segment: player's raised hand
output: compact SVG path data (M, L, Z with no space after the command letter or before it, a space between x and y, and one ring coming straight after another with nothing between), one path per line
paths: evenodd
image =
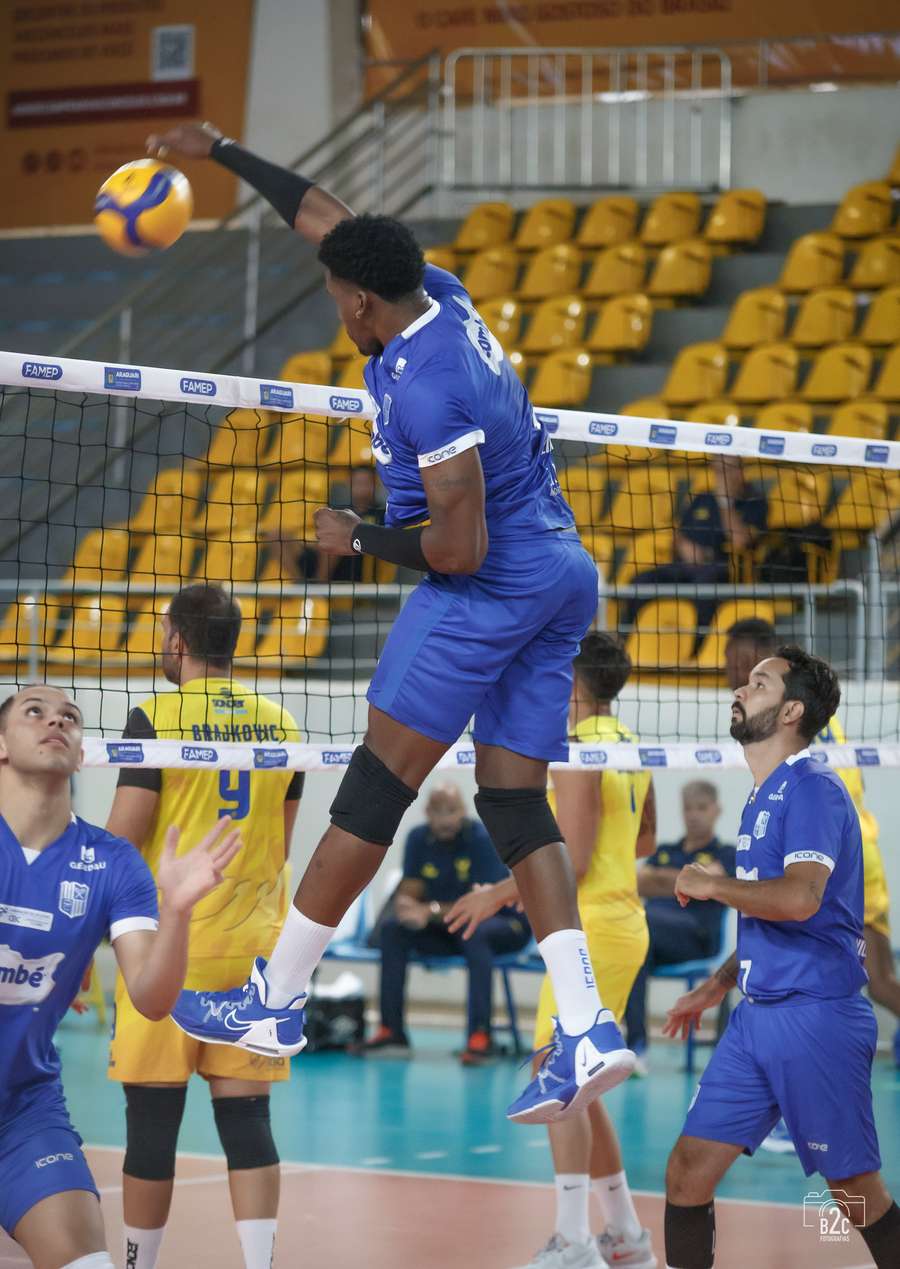
M209 122L178 125L162 134L151 134L146 141L147 153L153 157L164 159L174 154L190 158L205 158L209 156L213 143L224 135Z
M707 900L714 898L716 875L711 872L702 864L693 863L684 866L676 879L674 893L681 906L685 907L690 899Z
M176 855L180 832L175 825L168 829L157 874L157 878L165 905L178 913L189 913L194 905L218 886L222 881L225 869L242 846L239 830L232 829L231 817L226 816L219 820L196 847L180 856Z
M324 507L316 510L314 514L314 521L318 548L328 554L341 555L353 555L357 553L352 545L353 531L361 519L354 512L347 510L336 510Z
M699 1028L702 1013L709 1008L717 1007L729 990L716 977L712 977L693 990L681 996L672 1008L668 1010L662 1030L663 1036L686 1039L692 1027Z

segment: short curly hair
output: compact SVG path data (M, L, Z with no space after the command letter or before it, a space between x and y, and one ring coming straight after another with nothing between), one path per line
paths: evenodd
M822 659L806 652L797 645L786 645L778 648L775 655L788 663L789 669L783 677L785 688L785 701L798 701L804 705L804 712L797 731L808 742L815 738L827 725L836 712L841 698L841 691L837 675L831 666Z
M423 283L425 261L421 248L410 229L395 219L386 216L364 214L340 221L321 241L318 256L320 262L336 277L373 293L388 302L397 302L415 293Z
M620 639L615 635L601 631L592 631L585 636L573 663L576 674L597 701L612 701L619 695L627 680L632 668L632 663Z

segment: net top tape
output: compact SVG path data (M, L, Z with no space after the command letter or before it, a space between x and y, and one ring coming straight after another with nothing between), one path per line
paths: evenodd
M84 738L84 767L216 770L278 770L325 771L345 768L353 755L353 744L263 744L211 741L109 739L105 737ZM552 763L552 767L587 771L630 770L719 771L729 769L747 770L743 749L736 743L710 744L680 742L671 744L615 743L607 745L571 744L568 762ZM813 745L812 754L835 769L883 767L900 767L900 744L854 745ZM450 748L437 765L439 769L473 769L475 764L475 749L471 743L462 742Z
M169 401L296 414L303 413L340 418L374 418L377 408L367 391L172 369L123 365L0 351L0 385ZM804 463L859 467L900 471L900 442L877 442L868 439L661 420L584 411L535 408L535 416L557 439L601 445L611 444Z

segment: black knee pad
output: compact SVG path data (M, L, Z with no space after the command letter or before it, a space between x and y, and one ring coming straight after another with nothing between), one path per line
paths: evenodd
M558 825L549 805L545 789L497 789L480 787L474 801L476 809L500 857L510 869L536 850L548 844L563 840Z
M212 1104L217 1128L229 1171L255 1169L279 1164L279 1158L271 1131L269 1094L254 1096L213 1098Z
M330 810L332 824L367 842L387 847L391 845L403 815L418 795L389 770L364 744L355 749Z
M178 1136L186 1099L186 1086L166 1088L125 1084L127 1144L122 1172L138 1179L153 1181L171 1180L175 1174L175 1160Z

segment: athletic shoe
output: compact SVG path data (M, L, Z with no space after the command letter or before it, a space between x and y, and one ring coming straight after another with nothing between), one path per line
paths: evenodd
M303 1033L306 992L296 997L285 1007L273 1010L266 1005L268 987L264 975L266 961L262 958L255 959L248 982L242 987L216 992L181 991L171 1015L176 1024L189 1035L202 1042L236 1046L270 1058L295 1055L308 1043Z
M642 1044L639 1046L635 1045L633 1049L635 1056L635 1063L632 1075L633 1078L647 1078L650 1072L649 1067L649 1059L648 1048L646 1044Z
M898 1025L893 1037L893 1055L895 1064L899 1070L900 1068L900 1025Z
M609 1228L607 1231L597 1237L597 1245L604 1264L612 1269L657 1269L658 1261L652 1249L650 1230L643 1229L638 1240L628 1240L625 1235Z
M634 1067L634 1054L627 1048L610 1010L600 1010L591 1029L578 1036L567 1036L555 1017L553 1039L540 1053L546 1054L537 1074L520 1096L508 1109L507 1118L520 1123L544 1123L566 1118L583 1110L597 1097L628 1078Z
M466 1048L458 1054L462 1065L483 1065L500 1055L501 1051L493 1042L490 1035L485 1031L476 1031L469 1035Z
M784 1121L782 1118L761 1144L761 1148L769 1153L781 1154L796 1153L795 1146Z
M604 1262L592 1237L584 1244L569 1243L558 1233L554 1233L546 1245L539 1251L527 1265L519 1267L519 1269L605 1269Z
M348 1053L354 1056L359 1056L401 1058L408 1058L411 1054L411 1048L408 1038L403 1034L396 1034L382 1024L372 1036L361 1042L348 1046Z

